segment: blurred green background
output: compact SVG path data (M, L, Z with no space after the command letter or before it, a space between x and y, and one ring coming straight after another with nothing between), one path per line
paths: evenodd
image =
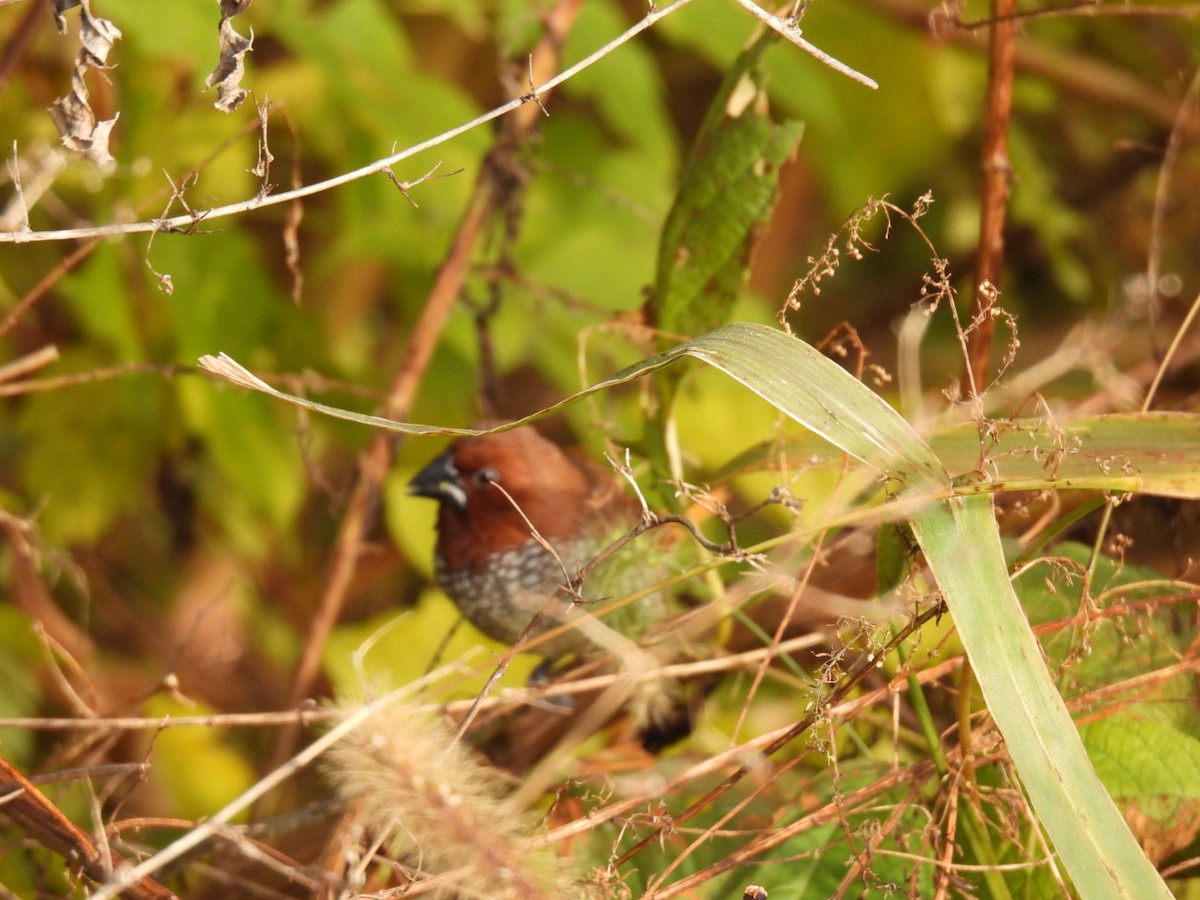
M0 509L7 517L0 564L0 715L131 714L278 709L288 705L292 673L331 564L334 538L371 432L238 391L190 371L199 355L225 352L274 384L334 404L372 412L389 388L497 130L489 124L396 166L397 178L412 181L439 163L438 177L411 189L412 204L382 173L303 199L295 265L286 260L286 204L199 223L193 233L109 237L87 247L75 240L0 244L0 365L54 345L60 358L37 371L0 382ZM104 73L87 77L97 116L118 114L110 171L63 152L46 108L69 88L79 11L59 36L46 4L30 1L0 8L0 133L9 149L2 193L8 230L20 223L11 173L19 170L35 232L184 213L172 182L193 211L249 199L260 189L255 103L269 101L270 186L275 193L347 172L459 125L527 89L525 60L541 30L532 0L258 0L232 24L255 38L242 83L254 97L231 115L217 111L203 81L217 62L217 5L209 0L95 0L91 10L122 30ZM460 427L487 413L527 414L646 354L652 345L634 337L682 164L726 71L758 24L732 0L696 0L550 94L536 137L511 157L524 190L491 222L416 398L411 420ZM1013 179L1002 303L1020 322L1019 371L1048 359L1082 322L1095 324L1102 355L1036 386L1054 404L1069 406L1109 389L1117 372L1138 371L1169 338L1200 283L1200 153L1182 144L1155 238L1150 232L1164 147L1200 55L1192 14L1126 15L1088 4L1093 14L1036 16L1021 22L1010 151ZM781 41L765 53L770 115L804 122L804 139L780 175L780 199L754 255L735 318L773 323L791 288L859 206L882 195L906 210L928 191L935 203L920 223L967 299L977 238L986 29L956 25L941 6L917 0L818 0L803 17L804 37L881 84L872 92ZM433 505L404 495L406 477L442 446L437 438L404 441L326 656L320 694L357 679L349 656L365 637L407 610L392 650L371 657L400 679L419 676L455 614L428 585ZM863 237L874 247L840 267L787 321L814 344L843 321L858 331L876 364L895 370L898 326L918 298L931 253L911 227L875 217ZM175 748L159 737L155 775L130 808L199 817L243 788L264 761L269 738L207 733ZM681 440L696 482L779 428L774 412L719 376L697 372L684 386L678 411ZM144 745L77 746L57 735L0 731L0 754L25 770L139 755ZM642 439L636 388L572 409L563 429L591 447ZM645 15L645 0L587 0L562 50L566 64L594 51ZM924 386L934 397L958 375L962 359L948 316L935 317L922 351ZM179 756L214 768L215 797L195 794L170 769ZM28 624L53 608L62 617L54 639L74 642L57 656L33 638ZM1168 385L1167 406L1195 406L1195 354ZM1143 274L1153 239L1161 252L1160 306L1151 318ZM975 0L953 7L968 26L989 12ZM73 700L51 673L56 657L82 700ZM67 377L68 383L33 391L21 380ZM22 299L48 278L50 289L14 316ZM1123 408L1132 401L1115 392L1100 407Z

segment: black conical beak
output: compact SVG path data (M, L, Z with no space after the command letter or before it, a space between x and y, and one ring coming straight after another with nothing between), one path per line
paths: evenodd
M448 451L435 458L415 475L409 483L407 492L411 495L427 497L452 506L460 510L465 510L467 499L460 482L459 473L453 462L453 454Z

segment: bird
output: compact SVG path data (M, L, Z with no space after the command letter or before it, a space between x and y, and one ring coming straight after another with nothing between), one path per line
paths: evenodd
M439 503L434 565L436 582L468 621L484 634L508 646L555 630L556 634L530 648L545 659L537 674L544 676L564 656L593 654L600 649L620 650L610 633L630 631L636 620L652 617L662 601L651 595L604 618L615 627L599 626L588 610L599 602L624 596L642 586L634 576L640 571L646 584L663 577L620 552L587 575L577 597L569 587L590 560L641 521L642 505L620 487L615 475L582 456L564 450L529 425L513 429L460 438L418 472L409 482L408 493Z

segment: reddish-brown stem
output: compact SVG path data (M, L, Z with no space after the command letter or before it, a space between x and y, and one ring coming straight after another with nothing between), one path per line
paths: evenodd
M1015 50L1015 0L992 0L993 23L989 43L989 75L983 134L980 232L972 308L972 328L969 336L967 370L963 382L963 396L975 396L987 387L995 320L990 315L995 289L999 287L1004 253L1004 230L1011 175L1008 153L1008 132L1011 116Z

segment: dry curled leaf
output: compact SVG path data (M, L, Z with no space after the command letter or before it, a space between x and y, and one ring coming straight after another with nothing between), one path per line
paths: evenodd
M109 137L120 113L99 122L90 106L85 76L88 69L102 70L108 68L107 59L115 41L121 38L122 34L111 21L91 16L87 0L74 0L81 5L80 49L71 78L71 90L66 96L56 100L49 111L62 136L62 142L69 149L83 153L86 157L99 165L108 164L113 158L109 151ZM55 0L54 11L62 31L64 26L61 13L72 4L72 0Z
M206 88L218 87L218 98L214 106L225 113L238 109L249 93L240 86L244 71L244 55L252 49L253 33L248 37L241 35L232 27L230 20L248 7L253 0L221 0L221 20L219 26L220 59L216 68L206 79Z

